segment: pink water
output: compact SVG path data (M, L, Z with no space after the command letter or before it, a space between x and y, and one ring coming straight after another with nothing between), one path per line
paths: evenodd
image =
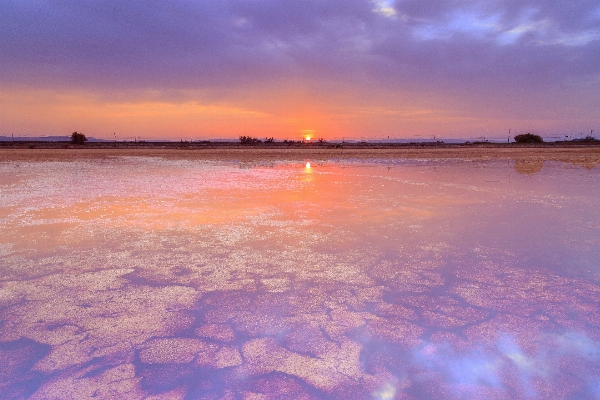
M527 175L516 172L513 162L413 161L328 162L248 164L133 157L72 162L0 163L0 398L63 399L67 398L256 399L294 398L321 399L597 398L600 393L600 171L546 161L541 171Z

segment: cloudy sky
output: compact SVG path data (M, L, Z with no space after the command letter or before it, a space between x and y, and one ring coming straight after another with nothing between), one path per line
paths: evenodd
M589 134L592 128L600 135L600 3L596 0L492 0L474 1L452 0L95 0L1 0L0 5L0 135L67 135L76 130L95 137L200 139L245 135L297 139L311 131L315 137L332 138L475 137L506 138L509 132L532 132L550 136Z

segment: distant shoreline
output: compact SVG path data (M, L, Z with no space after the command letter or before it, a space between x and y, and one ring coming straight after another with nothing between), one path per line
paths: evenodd
M0 140L0 149L108 149L125 149L129 150L142 149L161 149L196 150L217 149L269 150L289 150L342 149L358 149L362 150L381 149L423 149L440 148L444 149L455 148L525 148L529 149L536 148L600 148L600 140L578 140L522 144L514 142L508 143L481 141L453 143L440 141L404 142L389 143L381 142L356 141L342 142L317 142L299 141L246 144L242 144L238 141L167 141L163 142L153 141L90 141L82 145L73 143L69 141L5 140Z
M166 141L162 142L156 141L90 141L82 145L74 144L70 141L8 140L0 140L0 149L36 148L41 149L170 149L207 149L211 148L222 149L300 149L304 150L309 149L390 149L423 148L565 148L600 147L600 140L582 140L560 141L526 144L513 142L509 143L482 141L469 141L457 143L438 141L430 141L398 142L392 143L363 141L335 142L299 141L246 144L242 144L238 141Z
M600 145L594 144L549 143L524 145L518 144L479 143L475 144L424 144L365 145L354 144L339 146L317 143L286 145L281 144L241 145L236 143L203 145L194 143L150 143L140 142L88 143L84 145L52 142L39 143L16 142L10 143L0 142L0 162L15 162L67 161L109 159L119 157L158 157L168 159L203 160L243 162L265 162L288 161L292 162L319 161L390 159L457 160L486 161L491 160L512 160L522 162L558 161L585 167L589 169L600 164Z

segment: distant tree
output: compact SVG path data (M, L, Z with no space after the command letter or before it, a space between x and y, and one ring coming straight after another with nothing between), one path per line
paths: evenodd
M72 133L71 138L71 142L75 144L79 144L83 145L87 140L86 136L82 133L79 133L75 131L75 132Z
M256 138L249 136L240 136L239 139L241 144L245 145L252 144L262 143L262 141Z
M265 138L265 143L274 143L274 137L270 137L272 138Z
M518 135L515 136L514 139L516 143L543 143L543 140L541 136L535 134L527 133L526 134L522 134Z

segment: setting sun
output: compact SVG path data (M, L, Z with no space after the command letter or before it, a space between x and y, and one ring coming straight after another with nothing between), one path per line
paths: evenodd
M302 135L305 141L311 141L311 139L315 131L311 129L304 129L306 130L302 130Z

